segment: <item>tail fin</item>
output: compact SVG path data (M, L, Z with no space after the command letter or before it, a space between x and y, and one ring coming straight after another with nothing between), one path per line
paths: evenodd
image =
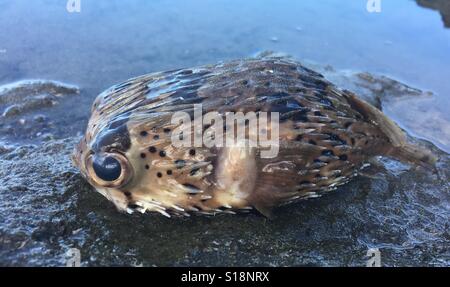
M343 95L348 101L351 106L360 113L368 120L378 127L389 139L392 145L386 149L385 154L386 156L390 156L404 162L410 163L422 166L426 168L434 167L437 159L429 150L407 142L407 137L404 131L395 123L391 120L378 109L358 97L349 91L344 91Z
M407 143L399 147L393 147L387 151L386 155L397 159L401 161L419 165L426 168L434 168L436 163L437 159L430 151L419 146Z

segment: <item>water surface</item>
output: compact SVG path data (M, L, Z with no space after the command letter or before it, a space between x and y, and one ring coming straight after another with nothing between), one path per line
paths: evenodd
M0 265L64 265L67 248L76 247L82 250L83 265L291 265L341 265L364 266L367 248L376 247L382 251L383 264L389 266L419 265L449 266L449 216L448 155L437 150L441 157L438 176L416 171L406 172L406 167L387 160L375 179L359 178L337 192L320 199L297 204L281 210L274 221L268 221L257 214L181 220L169 220L152 215L135 217L119 214L104 198L94 193L70 165L69 156L73 145L86 125L91 104L96 95L108 87L131 77L154 71L193 66L249 56L267 50L285 53L316 67L341 84L351 86L363 94L353 73L363 72L390 77L415 88L432 92L433 96L408 97L394 101L399 92L382 84L383 109L412 135L430 141L444 151L450 151L450 30L445 26L449 8L445 1L382 0L382 13L368 13L365 0L242 1L160 0L149 1L81 0L81 13L67 13L65 1L47 0L0 0L0 85L28 79L44 79L73 84L80 88L80 94L59 98L56 106L33 110L19 117L0 120L2 144L0 150ZM44 115L49 120L38 121L38 115Z

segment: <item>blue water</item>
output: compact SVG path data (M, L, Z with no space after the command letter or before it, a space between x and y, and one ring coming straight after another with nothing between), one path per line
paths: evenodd
M264 50L270 50L287 53L300 60L309 60L336 68L381 73L417 87L435 92L435 98L423 104L424 113L431 111L449 123L450 86L448 82L450 75L450 29L445 29L437 11L420 7L412 0L382 0L381 13L369 13L366 8L366 0L283 1L255 0L242 1L162 0L151 1L135 0L124 1L114 0L81 0L81 13L68 13L65 0L10 1L0 0L0 84L31 78L58 80L76 84L89 93L80 104L80 113L86 113L95 95L110 86L131 77L154 71L211 63L232 58L246 57ZM447 126L448 136L439 142L441 147L448 147L450 140L450 130ZM412 128L412 133L430 139L434 138ZM402 123L401 116L394 113L393 117Z
M9 1L1 0L0 5L0 56L2 81L31 77L47 77L76 82L82 85L88 83L103 87L130 76L160 69L206 63L224 59L248 56L259 51L269 49L288 53L300 59L308 59L340 68L347 68L386 73L435 91L442 95L450 92L447 80L450 73L450 30L444 29L439 14L435 11L419 8L414 1L402 0L382 0L382 13L367 13L365 0L286 1L185 1L155 1L81 0L81 13L67 13L66 1L46 0L31 1L21 0ZM5 66L9 66L15 71L8 71ZM108 82L97 82L99 78Z
M157 217L130 217L120 214L76 174L72 174L69 158L77 132L83 132L94 97L110 86L135 76L150 72L205 64L235 58L247 57L266 50L286 53L300 60L330 66L337 70L364 71L386 75L415 87L434 92L434 97L423 101L390 104L385 111L412 134L431 140L441 148L450 151L450 29L445 28L438 11L421 7L411 0L382 0L382 13L368 13L365 0L304 0L300 1L270 0L81 0L81 13L68 13L65 0L0 0L0 85L26 79L47 79L73 84L81 88L81 94L54 108L51 118L70 138L65 141L50 141L48 145L26 146L14 151L1 150L0 181L0 215L5 218L0 227L0 265L64 265L64 254L68 247L80 247L85 265L131 265L142 262L144 266L187 265L341 265L364 266L367 247L381 247L384 266L431 265L448 266L448 159L444 157L440 165L440 178L387 165L389 172L381 173L381 178L362 178L319 200L295 205L281 211L278 220L268 221L256 215L177 221Z

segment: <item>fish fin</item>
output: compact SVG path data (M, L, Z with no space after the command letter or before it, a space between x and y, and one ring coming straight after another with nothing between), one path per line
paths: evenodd
M415 164L421 166L425 168L435 168L436 160L437 162L437 157L431 153L432 152L419 146L408 143L405 143L403 146L391 148L387 153L387 156L390 156L401 161L410 163Z
M264 205L256 203L253 206L257 211L267 218L272 220L274 218L273 213L273 211L271 207Z
M254 189L247 199L250 205L254 207L259 212L266 217L270 219L274 218L273 212L274 208L278 206L290 198L298 194L298 192L292 190L296 182L296 177L294 171L290 170L291 171L279 171L276 173L261 173L258 178Z
M391 146L387 147L384 152L384 155L392 157L401 161L421 166L427 168L434 167L437 159L429 150L414 144L407 142L407 135L399 126L385 115L378 109L358 97L350 91L345 90L343 95L352 107L352 108L356 110L368 121L379 128L382 133L389 139Z

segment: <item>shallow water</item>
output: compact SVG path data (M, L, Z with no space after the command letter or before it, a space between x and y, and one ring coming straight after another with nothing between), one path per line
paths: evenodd
M382 1L382 13L368 14L364 0L342 1L231 1L81 1L81 13L67 13L64 1L10 1L0 0L0 85L27 79L47 79L79 86L79 93L68 93L63 84L34 94L48 96L55 104L33 106L14 116L0 119L0 219L0 265L65 265L65 251L72 247L80 248L83 265L310 265L340 265L365 266L367 248L380 247L383 266L450 266L449 201L449 155L436 149L441 158L438 165L438 175L420 171L404 171L409 168L387 159L374 171L376 178L358 178L338 191L327 196L280 209L272 222L256 214L168 220L157 215L133 216L120 214L103 198L92 190L70 165L69 154L87 122L92 101L104 89L127 78L154 71L205 64L235 58L247 57L264 50L283 52L319 70L338 85L352 90L367 98L381 101L383 110L412 135L429 141L444 151L450 152L450 84L450 30L445 28L438 11L419 6L413 1ZM386 76L421 90L417 92L382 76ZM0 100L0 111L17 102ZM428 1L445 7L445 1Z

